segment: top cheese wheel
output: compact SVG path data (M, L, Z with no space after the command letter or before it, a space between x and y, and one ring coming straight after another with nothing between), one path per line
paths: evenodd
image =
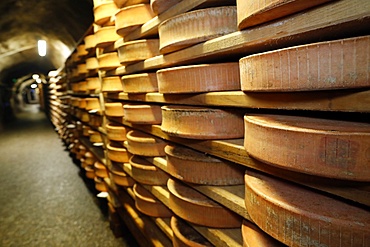
M150 5L153 12L154 13L157 15L161 14L162 13L172 7L178 3L182 1L183 0L150 0Z
M370 68L369 64L370 58L370 36L352 38L304 45L277 50L248 56L240 60L241 89L244 91L301 91L322 90L343 89L365 87L370 87Z
M238 12L238 25L239 29L245 29L245 28L263 23L273 20L295 13L326 2L333 1L331 0L316 0L312 1L300 0L237 0Z
M339 246L354 247L364 247L370 245L370 213L369 211L323 195L302 187L274 178L247 170L245 176L246 187L245 198L245 202L247 210L254 223L271 236L289 246L295 247L302 246L322 246L335 247Z
M363 181L370 181L370 124L313 118L304 117L271 115L246 115L244 119L245 121L245 136L244 145L247 152L252 156L266 163L283 168L303 173L320 176L339 179Z
M159 25L158 29L160 40L160 49L161 53L167 53L185 48L186 47L233 32L237 31L237 27L236 6L227 6L225 7L219 7L202 9L184 13L165 20Z

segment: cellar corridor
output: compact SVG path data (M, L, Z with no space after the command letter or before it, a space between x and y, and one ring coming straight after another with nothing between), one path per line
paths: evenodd
M30 112L17 115L16 119L4 126L0 133L0 238L0 246L36 246L40 247L45 246L137 246L129 236L122 238L116 238L109 227L106 204L96 197L93 182L84 180L84 176L80 171L79 165L74 164L62 141L58 137L50 123L42 112Z

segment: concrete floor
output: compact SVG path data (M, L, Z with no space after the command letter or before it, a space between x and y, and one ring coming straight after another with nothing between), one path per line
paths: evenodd
M115 238L109 227L106 210L106 202L96 198L96 194L92 186L85 182L78 166L74 164L68 152L51 125L43 113L25 113L19 115L16 120L3 126L0 132L0 247L15 246L39 247L48 246L75 246L79 247L88 246L137 246L128 233L124 238Z

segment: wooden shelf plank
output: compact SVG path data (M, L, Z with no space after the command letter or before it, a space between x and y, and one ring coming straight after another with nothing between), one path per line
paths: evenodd
M370 2L361 0L342 0L336 1L292 15L261 25L213 39L173 53L157 56L135 64L118 68L114 73L123 74L130 74L140 71L157 69L177 65L201 62L209 62L221 57L229 57L240 58L247 55L280 48L345 37L369 33L368 27L370 24Z
M169 104L179 104L201 106L216 106L261 109L300 110L331 111L336 112L370 112L370 89L362 89L360 90L345 90L313 92L260 93L247 93L240 91L216 92L193 94L178 94L166 95L159 93L133 94L124 93L114 94L106 94L106 99L117 100L135 101L146 102L151 102Z
M236 228L230 229L224 229L208 228L199 226L192 224L191 225L192 227L216 246L225 247L239 247L243 246L243 242L242 238L241 229L234 229Z

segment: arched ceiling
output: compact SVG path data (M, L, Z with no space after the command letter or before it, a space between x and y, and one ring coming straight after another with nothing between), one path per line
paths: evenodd
M18 78L30 73L40 73L47 74L48 71L60 68L64 63L66 59L84 34L88 29L93 21L93 5L92 0L0 0L0 84L10 85L14 79ZM42 39L47 40L48 46L47 55L44 57L39 57L37 47L37 40Z

